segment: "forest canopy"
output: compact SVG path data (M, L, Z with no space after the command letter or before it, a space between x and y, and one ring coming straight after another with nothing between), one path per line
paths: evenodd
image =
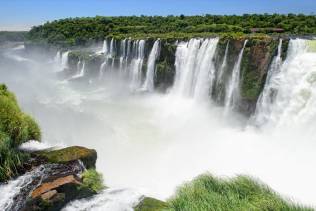
M92 41L98 41L110 36L120 38L133 37L131 38L162 37L172 38L197 36L200 34L205 35L225 33L231 33L246 34L258 32L267 34L280 33L300 35L305 35L316 34L316 15L290 14L285 15L275 14L245 14L241 16L233 15L214 15L192 16L186 16L182 15L178 16L130 16L110 17L98 16L94 17L70 18L48 22L42 25L33 27L28 34L28 39L32 41L49 43L49 44L73 46L74 45L84 45Z

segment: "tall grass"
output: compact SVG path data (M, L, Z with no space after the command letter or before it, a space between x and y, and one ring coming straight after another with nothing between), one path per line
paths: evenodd
M29 159L29 155L25 153L21 152L20 152L11 146L11 142L9 138L2 139L2 140L0 144L0 182L4 182L12 177L17 176L19 172L19 170L23 165L24 162L28 159ZM1 134L0 137L4 138Z
M23 162L29 157L24 153L20 152L15 148L20 144L29 140L40 140L41 134L39 127L36 123L33 118L26 114L22 112L13 93L9 92L6 86L0 83L0 183L18 174L18 170L23 164Z
M175 196L171 198L168 202L170 205L170 210L179 211L259 211L277 211L281 210L288 211L302 211L313 210L312 208L304 207L293 203L283 198L265 185L247 176L238 176L232 179L220 179L208 174L205 174L198 177L191 182L185 184L178 189Z

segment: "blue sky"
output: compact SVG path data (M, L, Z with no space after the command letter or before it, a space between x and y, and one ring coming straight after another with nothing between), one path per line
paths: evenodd
M0 30L23 30L28 29L34 25L38 25L47 21L68 17L94 16L99 15L109 16L128 15L167 15L171 14L176 15L183 14L187 15L206 14L232 14L255 13L301 13L310 14L316 11L316 0L152 0L154 1L146 0L0 0Z

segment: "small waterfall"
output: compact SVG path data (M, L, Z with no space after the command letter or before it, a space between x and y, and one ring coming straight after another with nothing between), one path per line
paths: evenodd
M104 40L102 49L101 53L107 54L108 52L107 40Z
M146 78L143 87L144 90L153 91L154 89L154 81L155 69L156 59L158 58L160 49L160 41L158 40L156 40L151 51L148 60L147 67Z
M132 90L138 89L140 87L141 83L141 76L142 72L141 72L143 64L144 57L145 41L146 40L136 40L138 41L134 42L134 48L133 46L134 56L135 56L133 60L132 61L130 69L131 73L131 83L130 85Z
M81 62L80 59L77 65L77 67L78 73L72 77L72 79L84 77L85 73L85 61L83 62Z
M254 121L256 125L261 125L265 123L271 111L271 105L272 105L275 98L276 92L280 84L280 74L282 63L281 52L282 54L282 39L280 39L279 42L277 55L273 60L268 71L265 86L257 102L256 109L254 116Z
M55 59L54 57L54 62L57 64L61 64L61 58L62 56L60 51L59 50L56 54Z
M222 95L226 90L225 87L220 87L223 82L223 77L227 67L227 59L229 47L229 41L228 41L225 49L225 53L224 56L223 61L218 72L216 83L216 89L218 93L217 94L217 101L220 101L220 99Z
M178 95L187 96L197 98L202 98L208 95L210 87L211 87L214 80L215 70L213 59L218 41L218 37L214 39L207 39L203 40L199 39L192 39L188 42L180 42L177 47L176 54L176 59L175 63L176 69L176 76L174 86L172 92Z
M240 68L244 50L246 46L248 40L245 40L243 47L239 54L237 61L234 66L234 67L232 71L232 75L230 81L228 85L228 89L226 94L225 105L225 113L226 115L228 111L233 109L236 105L237 104L240 97L239 89L240 89L239 85L240 81Z
M64 52L62 55L61 60L62 71L63 70L68 68L68 56L70 51L66 51L68 52Z
M121 41L120 48L120 58L119 63L120 61L119 68L121 72L125 72L124 70L124 66L123 64L126 57L126 48L127 40L125 39Z
M297 125L302 127L306 132L308 128L315 131L316 105L316 53L311 46L315 45L316 40L311 40L295 39L290 41L288 51L287 58L281 67L280 73L272 75L270 81L277 81L277 93L273 102L268 102L272 105L269 105L270 114L256 114L264 116L267 118L267 126L276 127L285 127ZM266 112L264 110L260 112Z

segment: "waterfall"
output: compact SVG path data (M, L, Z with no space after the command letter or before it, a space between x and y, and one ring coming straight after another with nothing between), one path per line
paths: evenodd
M237 60L232 71L232 75L230 81L228 85L228 89L226 94L225 105L225 112L227 115L227 112L235 107L238 102L240 95L239 91L240 87L239 88L240 78L240 71L241 63L243 55L244 50L246 46L248 40L245 40L243 47L240 52Z
M59 50L56 54L56 55L54 59L55 63L57 64L61 64L61 53Z
M268 71L265 85L263 90L257 101L256 110L254 116L254 120L255 124L260 126L266 122L269 114L270 114L271 110L271 106L275 98L276 92L280 84L280 74L282 63L281 52L282 54L282 39L279 40L278 50L277 54L273 60Z
M154 81L155 67L156 59L158 58L160 49L160 41L158 40L156 40L150 53L147 64L147 68L146 77L143 87L144 90L153 91L154 89Z
M70 51L66 51L68 52L64 52L62 55L61 60L61 65L63 70L68 68L68 56Z
M132 61L130 69L131 73L131 82L130 86L132 90L134 90L140 87L141 83L141 78L142 70L144 55L145 44L145 40L136 40L138 41L134 42L134 48L133 46L134 56L135 56L133 60Z
M315 129L316 107L316 54L315 49L312 48L316 41L312 40L294 39L295 40L290 40L287 58L281 67L280 73L272 75L270 81L276 81L277 87L277 93L273 102L268 102L270 107L270 114L262 114L259 112L265 112L265 110L258 111L258 116L262 115L266 117L268 121L267 126L276 127L292 127L297 125L302 127L306 132L307 128Z
M85 73L85 61L83 62L81 62L80 59L77 65L78 73L72 77L72 79L84 77Z
M221 97L223 92L226 91L225 86L224 88L220 87L223 82L223 77L227 67L227 59L229 47L229 41L228 41L226 46L224 56L223 61L218 72L216 83L216 89L218 93L217 94L217 101L220 101L220 97Z
M107 54L108 52L107 40L104 40L102 49L101 53Z
M180 42L177 47L176 54L176 59L175 63L176 71L176 76L174 86L172 92L178 95L187 96L195 98L200 98L208 94L210 88L214 80L215 70L213 59L218 41L218 37L214 39L207 39L203 40L199 39L192 39L188 42Z
M121 55L120 57L120 61L119 68L121 72L125 72L124 69L124 68L123 64L126 57L126 46L127 40L125 39L121 41L120 50L121 50L120 55Z

